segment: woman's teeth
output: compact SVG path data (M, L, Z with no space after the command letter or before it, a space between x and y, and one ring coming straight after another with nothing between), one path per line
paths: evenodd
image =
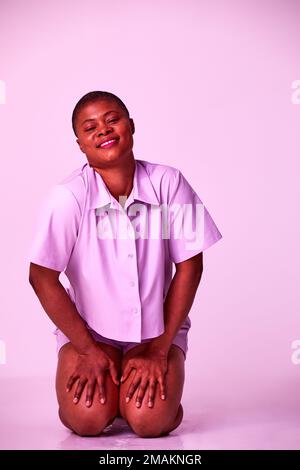
M100 145L101 148L110 146L111 145L116 142L116 139L112 139L114 140L110 140L105 142Z

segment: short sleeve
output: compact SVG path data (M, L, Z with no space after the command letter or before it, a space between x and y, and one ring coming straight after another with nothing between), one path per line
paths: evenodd
M175 264L186 260L205 250L222 238L222 236L209 212L198 195L180 171L176 169L177 171L168 202L168 217L169 229L168 240L170 257Z
M33 238L30 245L28 257L28 261L52 269L62 272L66 269L72 251L77 238L80 221L81 213L80 207L76 199L71 190L61 184L58 184L50 190L45 199L39 208Z

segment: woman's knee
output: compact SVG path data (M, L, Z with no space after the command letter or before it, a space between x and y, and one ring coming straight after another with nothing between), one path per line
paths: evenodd
M181 404L180 404L174 416L172 418L172 412L166 413L167 414L162 413L156 414L153 409L149 410L145 407L141 409L136 410L136 412L132 413L127 416L127 421L132 430L140 437L159 437L167 434L177 428L181 422L183 418L183 409ZM142 411L144 408L144 412Z
M75 382L71 391L66 392L66 384L77 358L77 354L72 345L69 343L62 348L57 369L56 382L56 389L60 420L64 425L79 435L86 436L98 435L112 422L119 412L119 397L118 386L112 380L108 373L105 374L105 384L106 400L105 404L101 404L99 398L99 390L97 384L94 390L92 405L87 407L85 402L87 391L87 384L85 384L78 402L74 404L73 400L77 382ZM118 367L120 367L120 361L117 356L114 358ZM115 353L110 351L112 355Z
M138 417L136 417L127 421L130 427L134 432L137 436L145 438L148 437L152 438L159 437L162 435L163 431L163 423L157 422L152 421L154 420L149 420L149 419L142 416Z
M77 418L72 427L73 431L80 436L85 437L92 436L96 436L100 435L107 426L110 420L104 420L95 416L86 416L84 417Z
M115 412L111 410L104 410L100 413L99 409L89 410L75 410L75 404L74 409L67 412L60 408L59 409L59 417L62 423L71 430L77 434L81 436L96 436L102 433L102 432L107 426L113 422L116 416ZM105 409L105 405L100 405L104 407Z

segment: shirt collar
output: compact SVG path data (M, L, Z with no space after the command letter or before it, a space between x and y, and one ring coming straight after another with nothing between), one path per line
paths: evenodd
M140 201L151 204L158 205L160 204L149 176L141 161L135 159L135 167L133 185L132 191L127 200L126 207L131 200ZM89 181L89 208L92 209L99 208L108 205L112 206L115 199L110 193L100 174L87 164L88 177Z

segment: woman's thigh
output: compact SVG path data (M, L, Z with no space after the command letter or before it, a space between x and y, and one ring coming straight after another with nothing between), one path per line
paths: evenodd
M77 386L77 380L69 392L66 391L66 385L71 374L74 370L77 360L78 354L70 342L61 347L59 352L56 376L56 391L59 408L59 416L64 425L81 435L98 435L106 426L112 422L119 412L119 395L118 386L114 384L109 373L107 371L105 378L106 401L104 405L100 403L98 395L98 386L96 386L92 405L88 408L85 403L86 393L86 385L83 391L80 399L78 403L73 403L74 394ZM101 347L111 358L115 363L119 374L121 370L122 352L109 344L101 343Z
M185 359L183 351L176 345L173 344L170 349L168 357L168 370L165 377L166 383L166 400L162 400L158 383L156 387L154 406L150 408L147 403L148 399L148 389L147 389L140 409L136 405L136 399L138 388L135 392L129 403L126 403L126 393L134 375L134 371L131 372L125 383L120 386L120 410L121 414L136 433L142 436L158 436L173 429L180 413L182 418L182 408L180 404L183 392L185 373ZM126 366L126 361L139 351L143 351L144 345L139 345L129 350L124 356L122 367Z

